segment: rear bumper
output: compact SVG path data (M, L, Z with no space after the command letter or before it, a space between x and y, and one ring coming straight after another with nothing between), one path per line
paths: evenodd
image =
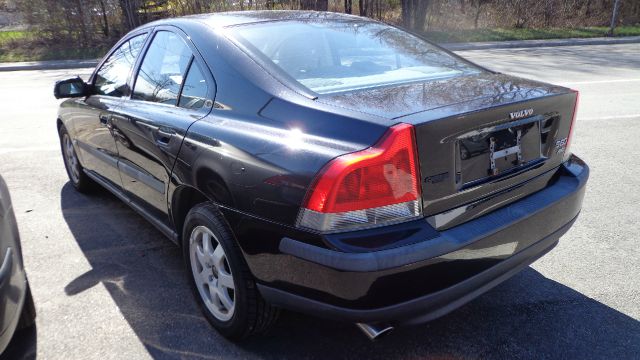
M526 249L494 266L466 280L442 290L404 302L384 307L372 309L352 309L344 307L334 306L263 285L258 285L261 293L265 299L271 303L285 308L333 319L361 323L398 322L408 324L426 322L441 316L459 307L509 278L536 260L550 250L557 244L559 237L565 233L573 223L572 221L558 231Z
M419 323L439 317L471 300L512 276L550 250L557 244L558 240L572 225L580 211L589 172L587 165L575 156L569 161L561 166L545 188L513 203L461 225L436 233L423 219L414 223L415 231L402 230L409 236L426 233L432 234L425 239L411 244L378 251L352 253L326 249L289 238L280 240L280 254L269 266L271 274L257 274L259 290L267 301L282 307L335 319L356 322ZM285 272L275 278L275 270ZM421 231L422 227L428 227L430 231Z

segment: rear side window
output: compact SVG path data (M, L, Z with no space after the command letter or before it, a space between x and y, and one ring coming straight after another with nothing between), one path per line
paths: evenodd
M192 56L191 51L181 37L169 31L160 31L155 35L143 60L135 82L135 86L132 97L134 99L176 105L183 81L183 77L186 71Z
M191 65L185 81L178 105L181 107L189 109L199 109L204 107L208 92L208 86L206 78L195 61Z
M237 26L232 28L231 35L256 57L262 60L268 65L274 65L305 87L320 94L355 90L373 87L459 76L481 72L477 68L441 50L427 42L402 30L376 22L357 20L339 21L277 21Z
M128 95L128 91L127 80L130 72L144 44L147 34L143 34L134 37L121 45L118 49L114 51L97 72L94 83L96 94L109 96L120 97Z

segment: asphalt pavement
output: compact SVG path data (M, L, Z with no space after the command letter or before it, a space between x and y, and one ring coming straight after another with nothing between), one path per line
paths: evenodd
M53 81L78 74L86 77L91 69L2 72L0 78L0 171L11 191L23 241L24 257L38 312L36 328L19 333L4 357L14 359L37 357L43 359L217 359L221 358L422 359L549 358L640 359L640 180L640 44L613 45L462 51L462 55L494 70L572 87L581 91L580 106L572 150L588 162L592 171L581 216L557 247L528 269L456 311L430 323L401 329L372 344L353 326L286 312L270 334L235 345L219 336L202 317L187 286L179 250L128 207L104 191L89 196L76 193L68 183L59 151L55 122L57 102L52 95Z

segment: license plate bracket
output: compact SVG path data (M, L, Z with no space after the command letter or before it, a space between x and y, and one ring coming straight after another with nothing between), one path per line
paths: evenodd
M472 186L495 177L518 171L530 164L537 162L542 158L541 147L540 118L534 117L530 119L502 124L495 126L472 131L458 138L458 158L459 164L458 169L459 179L463 187Z
M490 160L490 167L489 171L490 175L495 176L499 174L499 170L496 165L496 160L514 154L517 156L516 162L516 166L523 164L523 159L521 143L522 133L522 129L516 129L516 145L500 150L496 150L497 146L496 142L496 138L492 136L489 140L490 142L489 148L490 152L489 154Z

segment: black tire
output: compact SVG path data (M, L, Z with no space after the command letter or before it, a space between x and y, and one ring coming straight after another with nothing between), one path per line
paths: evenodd
M203 313L212 326L221 334L230 340L239 340L254 334L264 333L276 321L279 314L279 309L265 302L258 291L253 277L250 272L239 247L225 219L216 206L210 203L204 203L194 207L187 215L183 231L183 251L189 282L198 303ZM192 257L190 253L191 235L195 229L203 226L208 228L213 234L219 245L223 247L229 269L233 279L235 308L232 317L225 321L218 319L207 306L198 289L192 267Z
M59 129L59 133L60 143L63 160L67 174L71 183L77 191L84 193L88 193L96 188L96 183L86 175L77 155L75 148L72 145L72 150L76 160L75 165L71 164L69 158L66 153L65 144L65 137L68 137L71 142L71 138L63 124Z
M18 322L17 329L19 330L31 327L35 324L36 314L35 306L29 286L27 282L27 287L26 291L25 300L21 314Z

